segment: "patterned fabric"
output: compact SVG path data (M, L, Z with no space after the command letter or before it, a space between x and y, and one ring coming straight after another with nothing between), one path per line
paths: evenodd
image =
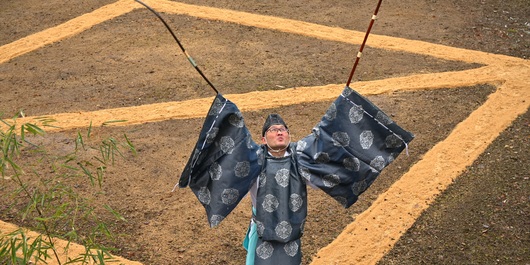
M237 106L218 93L206 118L197 143L180 179L179 187L189 186L205 208L210 226L217 226L237 205L249 190L254 182L259 179L258 187L257 212L255 216L259 238L255 252L255 264L301 264L300 240L307 211L307 202L304 179L317 186L347 208L357 201L359 195L369 187L384 168L396 158L413 138L412 134L404 130L373 104L347 86L341 94L331 105L319 123L313 128L312 133L291 146L291 155L283 159L276 159L266 155L266 148L258 145L253 141ZM271 213L273 218L267 218Z
M258 152L262 150L252 139L241 114L236 105L226 99L219 93L215 98L206 118L197 143L179 181L179 187L189 186L205 208L210 226L215 228L232 211L246 194L261 171L261 166L258 162Z
M254 265L280 265L278 264L287 265L292 264L297 265L301 264L302 257L301 248L301 239L297 239L287 243L284 243L272 241L265 241L258 237L257 248L256 246L255 254Z
M299 171L303 177L321 189L347 208L357 201L359 195L365 191L373 182L383 169L391 163L407 146L414 136L397 125L382 111L366 99L347 86L341 94L331 105L319 123L313 128L312 133L298 142L297 151Z
M276 158L267 154L265 162L264 169L260 175L257 196L256 214L253 216L257 226L258 235L264 240L269 241L275 241L285 243L292 241L301 237L307 214L307 194L305 182L297 171L295 155L291 155L286 157Z

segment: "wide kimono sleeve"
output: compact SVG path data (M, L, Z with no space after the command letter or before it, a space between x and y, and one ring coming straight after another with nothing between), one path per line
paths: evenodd
M262 151L252 139L240 111L235 104L218 94L215 98L205 120L196 145L180 178L179 187L189 186L200 202L205 208L209 223L211 227L217 226L237 205L246 194L259 174L261 167L258 163L258 153Z
M331 105L321 120L313 129L311 134L300 140L297 144L297 157L300 174L305 178L331 196L345 207L349 207L357 201L359 195L365 191L374 181L383 169L393 161L407 146L414 136L400 127L371 102L350 88L346 86L342 93Z

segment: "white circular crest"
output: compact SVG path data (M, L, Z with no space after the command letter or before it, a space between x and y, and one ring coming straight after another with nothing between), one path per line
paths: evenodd
M377 113L375 119L381 123L385 125L388 125L393 123L393 120L391 118L381 111L377 111L379 112Z
M368 130L364 131L360 134L360 143L362 148L365 149L369 149L372 145L374 137L372 132Z
M210 176L212 180L218 180L221 178L222 174L222 169L221 165L216 162L214 162L210 167L208 173L209 171Z
M290 195L289 206L290 210L294 212L299 211L303 204L303 199L301 195L293 193L293 194Z
M197 195L198 198L201 203L205 205L209 205L211 200L211 197L210 192L207 187L201 187L198 192Z
M385 146L388 148L397 148L401 146L403 142L402 141L399 137L393 134L392 134L388 136L387 136L385 140Z
M292 228L291 224L286 221L282 221L276 226L275 231L276 234L279 238L284 239L288 238L291 234L292 232Z
M353 195L354 194L358 196L367 189L368 186L365 180L361 180L363 181L360 181L353 183L352 188Z
M297 143L296 151L297 150L299 152L301 152L305 150L307 146L307 142L303 141L304 140L299 140Z
M220 147L223 152L228 154L232 154L235 144L234 140L229 136L224 136L220 139L219 143Z
M242 116L241 112L237 112L231 115L230 115L229 119L229 123L233 126L240 128L242 128L244 125L244 120Z
M250 172L250 162L247 161L237 162L234 171L236 176L240 178L243 178L248 176Z
M330 187L330 188L334 187L340 183L340 178L338 175L334 174L328 174L323 177L323 182L326 187Z
M264 260L269 258L272 256L274 249L271 243L266 241L263 242L263 243L259 245L256 249L256 253L259 258Z
M292 241L284 245L284 250L288 256L293 257L297 254L299 249L299 245L298 245L297 241Z
M353 105L349 112L349 116L350 122L355 124L360 122L363 118L364 111L361 105Z
M275 179L278 185L285 188L286 187L289 185L290 170L288 169L282 168L284 169L281 169L276 172Z
M343 160L343 164L345 168L351 171L355 171L355 172L359 171L360 167L360 160L356 157L348 157Z
M279 206L279 202L277 198L273 195L271 194L267 194L264 199L262 203L262 206L264 210L270 213L274 212L278 207Z
M345 132L336 132L332 134L332 139L334 146L348 146L350 141L350 139L349 135Z
M381 156L377 156L370 162L370 166L374 168L379 171L381 171L385 166L385 161L383 157Z
M229 205L236 203L238 198L239 198L239 191L236 189L224 189L221 195L221 199L224 204Z
M222 222L220 221L224 220L224 217L220 215L212 215L210 219L210 223L211 227L219 226L218 225Z

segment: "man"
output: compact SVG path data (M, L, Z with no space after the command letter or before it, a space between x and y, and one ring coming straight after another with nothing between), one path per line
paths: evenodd
M244 244L248 252L246 264L301 264L301 238L307 213L307 184L317 187L346 207L351 206L372 183L384 168L396 158L413 138L412 134L402 129L373 104L347 86L338 98L332 103L319 123L313 128L312 133L295 143L291 143L288 127L278 113L267 116L262 132L262 145L257 145L253 140L236 105L218 94L214 101L206 118L197 143L180 179L179 187L189 186L204 206L211 226L217 226L237 205L250 190L253 208L252 220Z
M264 124L262 132L262 144L267 146L267 150L275 157L283 157L286 152L291 139L287 126L279 114L270 114L267 118Z
M243 245L247 251L246 265L257 264L301 264L300 239L307 213L307 194L304 179L298 174L296 161L293 155L296 144L290 146L291 140L290 134L287 126L279 114L270 114L263 125L261 142L265 156L262 172L252 186L250 192L253 208L253 214L250 226ZM274 220L282 220L277 222Z

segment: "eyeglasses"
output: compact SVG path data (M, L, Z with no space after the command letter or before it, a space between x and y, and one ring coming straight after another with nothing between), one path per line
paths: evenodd
M281 127L283 128L269 128L267 131L267 132L276 133L276 134L280 132L283 133L289 132L288 131L288 129Z

